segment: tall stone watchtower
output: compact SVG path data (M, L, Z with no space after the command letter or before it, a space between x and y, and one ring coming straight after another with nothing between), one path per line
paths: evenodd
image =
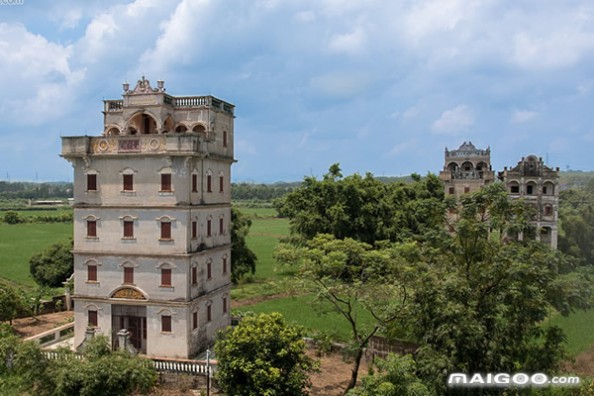
M473 192L478 190L485 185L494 181L495 175L491 168L490 157L490 148L484 149L478 149L470 142L465 142L456 150L451 150L445 149L445 158L444 167L439 176L444 184L446 194L453 195L459 197L463 194Z
M534 207L537 214L534 223L536 230L536 239L556 249L558 240L559 179L559 168L553 169L545 165L542 159L532 155L522 158L515 167L505 167L503 172L499 172L499 178L504 182L510 198L522 198Z
M114 348L118 342L117 333L124 328L129 331L131 344L141 352L153 356L189 358L213 343L217 330L230 324L231 218L230 191L230 167L233 162L234 106L212 96L175 97L166 93L163 81L158 81L156 89L143 77L132 90L124 83L123 99L104 101L104 129L101 136L62 137L62 156L74 166L74 283L75 346L81 343L88 325L111 338Z

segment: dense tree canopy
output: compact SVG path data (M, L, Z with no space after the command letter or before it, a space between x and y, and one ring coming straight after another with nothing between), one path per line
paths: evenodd
M61 350L58 357L50 361L42 353L38 345L32 342L24 342L5 329L0 329L0 395L24 395L59 396L84 395L88 396L101 395L119 395L146 394L156 381L155 369L143 359L121 352L112 352L106 336L97 336L89 343L82 360L75 359L71 351Z
M233 396L237 395L252 396L292 396L308 394L309 380L309 374L314 367L312 360L305 355L305 343L303 339L303 329L286 324L282 316L276 313L245 317L235 328L227 330L221 334L215 346L215 351L218 362L216 377L220 388L226 395Z
M30 272L33 278L39 285L51 287L61 287L63 282L67 280L73 272L73 265L74 261L72 251L72 241L53 244L42 252L32 256L29 262L30 266Z
M423 178L413 174L413 183L384 183L374 177L369 173L363 177L357 174L350 176L342 177L339 166L335 163L320 181L314 177L306 177L300 187L274 203L280 215L289 218L293 233L309 240L319 233L331 234L340 239L348 237L371 244L382 240L401 241L413 235L418 235L443 223L447 204L444 200L442 183L434 174Z

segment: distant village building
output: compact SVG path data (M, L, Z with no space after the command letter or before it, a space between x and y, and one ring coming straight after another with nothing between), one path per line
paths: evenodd
M124 328L130 332L130 341L137 350L146 355L189 358L213 344L217 331L230 324L231 220L230 189L230 167L233 162L234 106L212 96L175 97L166 93L163 81L158 81L156 89L143 77L133 89L124 83L123 100L104 100L104 128L102 136L62 137L62 156L73 164L74 170L74 286L75 345L81 344L88 324L111 338L114 347L118 346L117 333Z
M536 209L537 215L534 225L536 230L535 238L555 249L557 248L558 236L559 180L559 168L553 169L545 165L542 159L532 155L521 159L515 167L509 169L505 167L503 172L499 172L499 178L504 182L509 195L513 198L523 198Z
M509 169L505 167L503 172L498 172L498 178L504 183L511 198L523 198L536 208L537 216L534 224L536 231L535 238L555 249L557 248L558 233L559 168L553 169L545 166L541 158L531 155L522 159L517 166ZM490 159L490 149L478 149L470 142L465 142L456 150L445 149L445 158L444 167L439 176L443 182L446 195L452 195L458 198L465 194L474 192L486 185L495 181L495 174L492 170ZM449 218L454 219L456 214L450 213ZM519 234L519 238L525 237Z
M478 149L470 142L464 142L458 149L454 150L445 149L445 160L444 167L439 176L444 184L446 195L453 195L458 198L464 194L476 191L495 180L495 175L491 168L490 155L490 148L484 149Z

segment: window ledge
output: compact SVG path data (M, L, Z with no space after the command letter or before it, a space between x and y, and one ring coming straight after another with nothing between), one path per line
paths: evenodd
M85 194L86 193L96 194L100 192L100 190L85 190Z
M136 238L134 237L123 237L121 238L122 242L133 243L131 242L136 242Z
M159 191L158 194L160 196L174 196L174 191Z
M98 241L99 239L99 237L95 236L87 236L86 235L85 240L90 241Z
M160 285L159 288L163 289L172 290L172 292L175 288L174 286L170 285Z
M137 194L135 190L122 190L121 193L121 195L128 196L136 196Z
M96 285L100 285L100 282L98 281L92 281L88 280L84 282L87 284Z
M172 244L174 243L174 239L170 238L167 239L159 238L159 242L162 244Z

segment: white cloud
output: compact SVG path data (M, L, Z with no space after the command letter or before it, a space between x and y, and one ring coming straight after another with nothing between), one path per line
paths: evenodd
M0 24L0 73L3 77L3 89L10 95L4 95L0 101L0 114L4 115L5 121L10 120L18 124L30 125L57 118L63 114L75 100L73 93L74 88L80 83L84 76L84 69L72 70L70 66L70 62L73 55L73 47L60 45L49 41L42 36L31 33L23 26L19 24Z
M333 52L338 53L343 53L351 55L355 55L360 53L364 49L366 40L366 34L361 28L357 28L353 33L337 34L332 35L328 44L328 48Z
M297 20L301 22L311 22L315 20L316 16L314 12L310 10L306 10L308 11L301 11L295 14L294 17Z
M473 113L469 107L465 105L460 105L452 109L443 112L439 119L435 120L432 125L432 130L438 134L445 134L456 135L465 130L474 123Z
M524 110L516 110L513 114L511 120L514 123L523 123L531 120L538 115L538 113L534 111Z

